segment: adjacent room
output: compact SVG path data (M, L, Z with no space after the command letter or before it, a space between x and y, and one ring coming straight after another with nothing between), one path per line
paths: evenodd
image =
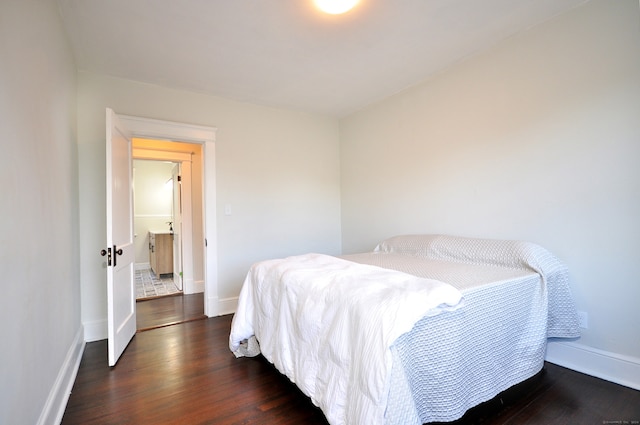
M577 423L640 420L640 280L640 167L640 5L637 0L402 0L360 0L342 14L320 12L314 0L250 1L88 0L8 0L0 3L0 135L7 160L0 172L6 185L2 202L4 228L0 259L6 289L0 313L5 324L0 391L0 423L23 424L172 422L191 414L192 423L348 423L324 401L274 368L265 345L257 357L235 357L229 344L233 318L244 301L241 293L256 263L304 255L358 259L375 251L395 255L408 245L467 259L461 240L521 241L545 248L562 263L577 322L570 333L542 332L535 353L537 368L522 373L527 378L474 414L483 423ZM139 306L160 296L196 313L140 326L154 311ZM436 321L462 314L455 295ZM386 418L384 423L420 423L424 413L418 408L411 422ZM433 248L434 235L446 235L445 250ZM394 338L398 350L412 345ZM536 301L548 294L530 289ZM474 301L463 287L461 300ZM245 345L256 335L240 334ZM403 238L422 234L419 242ZM157 204L149 197L165 194Z

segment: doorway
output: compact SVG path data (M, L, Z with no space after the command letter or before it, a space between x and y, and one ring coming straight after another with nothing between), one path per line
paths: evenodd
M201 171L202 150L200 145L188 143L133 138L133 158L134 234L136 254L136 288L137 332L197 319L204 318L204 245L193 241L202 241L202 175Z
M217 269L217 253L215 169L215 140L216 128L211 127L116 114L112 109L106 107L106 231L107 247L99 253L107 258L107 326L109 365L113 367L136 332L136 311L133 236L133 232L132 159L134 155L133 138L152 139L161 139L161 143L174 143L170 140L180 140L193 147L198 147L201 160L193 162L201 167L193 174L200 177L202 198L189 199L183 206L197 204L202 223L200 231L203 237L195 243L182 242L184 254L183 271L183 282L195 284L192 265L187 260L202 252L203 277L202 284L204 288L203 299L204 314L208 317L219 315L225 310L225 303L218 298ZM175 155L170 148L169 152L154 151L155 159L162 159L162 154ZM184 231L185 238L192 233L185 226ZM182 165L190 167L191 162L183 160ZM191 190L185 190L183 194L191 197ZM194 223L186 220L182 223L186 226ZM186 211L182 217L189 217ZM192 250L190 258L188 250Z
M202 176L200 192L203 198L195 199L193 209L199 209L203 215L201 232L204 237L192 246L199 245L204 252L203 264L204 272L204 312L207 317L212 317L224 314L232 309L231 305L227 299L220 299L218 291L217 243L216 190L216 151L215 147L217 128L208 126L169 121L119 114L115 114L111 109L107 108L107 112L116 115L118 119L126 128L131 137L137 140L149 140L179 141L185 144L199 147L202 157L200 161L193 162L201 168L193 170L193 174ZM183 279L187 284L186 270ZM189 244L183 243L184 248L188 248ZM195 285L202 282L194 282Z
M134 235L136 284L136 300L141 301L163 296L182 294L182 268L180 234L181 227L180 182L180 162L133 159Z

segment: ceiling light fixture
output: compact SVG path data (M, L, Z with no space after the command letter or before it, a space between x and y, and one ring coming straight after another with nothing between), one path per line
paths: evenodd
M347 12L353 8L360 0L314 0L315 5L321 10L326 13L331 14L342 14Z

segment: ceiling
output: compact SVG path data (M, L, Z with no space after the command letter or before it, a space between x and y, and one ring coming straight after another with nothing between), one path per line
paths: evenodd
M319 13L311 0L57 0L79 69L167 87L214 95L234 100L342 117L427 79L432 75L511 36L586 2L588 0L361 0L357 7L345 15L336 16Z

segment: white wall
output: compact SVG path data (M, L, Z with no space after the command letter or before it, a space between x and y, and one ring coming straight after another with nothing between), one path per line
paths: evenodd
M2 296L0 300L0 322L2 326L2 348L0 352L0 424L54 423L61 413L57 409L65 404L75 371L73 362L80 357L83 345L80 317L80 302L78 210L78 180L75 124L76 102L76 75L74 62L55 5L52 1L4 0L0 3L0 137L3 159L0 176L3 186L0 202L2 229L0 233L0 275L2 279Z
M263 107L82 72L78 76L78 131L80 187L81 272L82 280L82 318L90 339L106 337L106 275L99 252L105 245L105 107L111 107L116 113L217 127L216 152L217 233L219 298L224 299L237 297L248 268L255 261L312 251L333 254L340 253L340 192L338 123L334 118ZM225 204L231 207L231 215L224 215Z
M383 238L402 233L445 233L478 237L530 240L548 248L568 264L572 275L572 287L578 309L589 313L589 326L577 344L594 352L598 350L634 363L636 384L640 386L640 307L640 218L640 14L637 0L595 0L571 12L510 39L483 54L470 58L421 84L341 120L342 220L343 248L346 253L371 249Z

